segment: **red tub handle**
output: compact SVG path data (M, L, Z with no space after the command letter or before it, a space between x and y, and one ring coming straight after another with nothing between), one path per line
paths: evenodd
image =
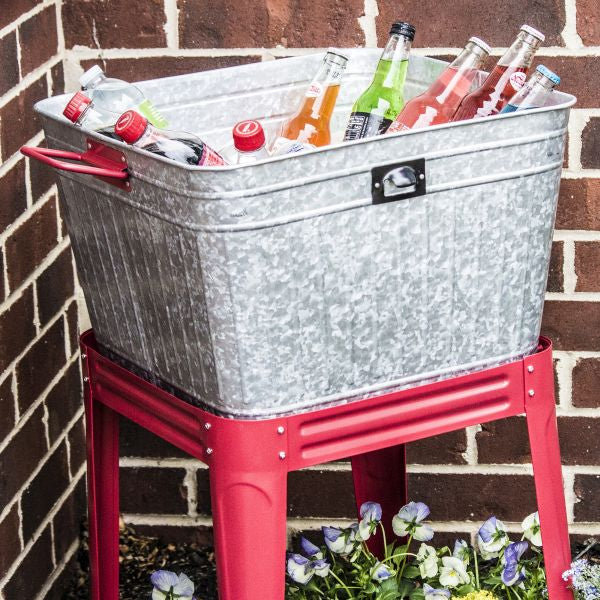
M91 165L98 160L90 160L92 152L79 153L47 148L23 146L20 152L25 155L55 168L62 170L108 178L113 178L121 180L127 179L129 175L126 170L126 164L117 163L120 168L110 168L94 166ZM77 162L68 162L56 159L67 159ZM98 153L94 153L97 158Z

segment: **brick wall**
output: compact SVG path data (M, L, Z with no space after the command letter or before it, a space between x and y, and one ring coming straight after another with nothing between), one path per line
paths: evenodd
M29 596L50 597L63 583L75 545L76 522L81 513L83 466L79 373L76 349L77 307L69 243L58 215L53 175L15 153L22 142L40 143L43 138L29 108L35 100L65 90L74 91L81 71L97 61L112 75L133 80L221 67L310 52L329 46L382 46L391 20L402 18L417 25L416 53L434 56L454 55L470 35L479 35L494 46L494 56L500 56L524 21L545 31L548 40L537 56L563 76L563 89L580 97L571 119L543 329L556 343L557 398L565 466L565 488L573 534L600 534L600 392L600 278L595 267L600 253L600 103L594 85L600 71L600 21L596 0L512 0L489 7L470 0L441 5L431 0L396 2L389 0L288 0L248 3L232 0L11 0L0 12L0 177L4 193L0 209L0 431L0 539L9 541L0 554L0 599L13 600L18 586ZM467 533L491 512L514 524L536 506L523 419L517 418L410 445L411 497L431 503L439 531ZM207 473L198 463L133 425L122 423L122 507L126 520L143 530L166 533L173 539L211 540ZM349 466L337 463L290 474L289 530L316 529L323 523L348 521L354 513Z
M82 420L80 370L77 347L78 313L74 267L69 242L59 213L56 186L52 172L22 157L17 149L24 144L38 145L44 137L30 107L35 101L64 91L63 61L64 49L59 1L12 0L1 5L0 14L0 423L0 599L60 597L61 575L75 553L85 497L84 436Z
M112 74L132 80L182 73L311 52L329 46L380 46L385 43L390 22L401 17L417 26L416 53L437 56L454 55L470 35L478 35L493 45L497 58L513 40L520 25L526 21L546 32L547 40L537 60L558 71L563 78L563 89L578 96L579 102L572 115L543 329L556 343L557 398L565 468L565 486L573 534L600 534L600 365L600 280L596 266L600 253L600 104L594 83L600 74L600 20L596 0L514 0L494 5L494 10L470 0L441 5L433 0L363 0L289 1L245 3L238 0L154 0L147 2L84 0L63 1L67 82L73 89L79 72L98 61ZM492 512L514 524L535 507L529 451L522 417L410 445L411 497L431 503L440 530L466 532ZM210 539L210 526L207 473L196 462L132 425L122 424L122 506L126 519L144 529L163 531L176 538ZM352 487L348 464L332 464L290 475L289 530L318 528L323 522L344 521L353 517Z

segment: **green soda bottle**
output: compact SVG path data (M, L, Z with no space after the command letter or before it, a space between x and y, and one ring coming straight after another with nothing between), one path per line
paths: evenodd
M371 84L354 104L347 127L344 140L348 141L383 134L400 113L404 106L404 101L402 93L407 72L409 51L415 34L415 27L405 22L396 22L391 27L389 39L378 64L374 78Z

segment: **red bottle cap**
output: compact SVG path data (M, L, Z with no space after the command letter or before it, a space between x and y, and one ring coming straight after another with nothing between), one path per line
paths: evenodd
M128 110L120 116L115 125L115 132L127 143L132 144L140 139L147 127L148 121L144 116L133 110Z
M265 134L262 126L257 120L246 120L236 124L233 130L233 139L235 148L240 151L248 152L257 150L265 144Z
M81 92L76 92L67 104L63 112L64 116L74 123L78 120L81 115L91 103L91 100L86 95Z

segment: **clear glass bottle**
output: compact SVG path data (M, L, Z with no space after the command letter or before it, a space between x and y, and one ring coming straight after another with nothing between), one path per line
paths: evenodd
M502 110L509 100L525 83L527 73L533 61L535 53L545 38L543 34L528 25L523 25L515 41L501 59L484 82L481 87L466 96L461 103L452 120L455 121L474 118L479 118L497 114Z
M271 155L280 155L327 145L331 142L330 122L339 92L341 80L347 64L348 57L337 50L330 48L326 54L319 70L309 86L299 108L293 116L282 124L271 150Z
M509 113L528 109L537 108L544 106L548 97L556 86L559 85L561 80L559 76L543 65L538 65L536 71L522 88L510 99L508 103L501 112L501 114Z
M347 127L344 140L348 141L383 134L400 113L404 106L403 89L408 67L408 59L415 32L415 28L411 24L403 22L396 22L391 27L390 36L379 62L373 81L354 104Z
M76 92L67 104L63 112L65 117L80 127L96 131L102 134L115 139L121 139L114 133L114 127L119 115L119 114L104 110L97 107L94 102L81 92Z
M128 110L132 109L146 117L155 127L166 128L168 123L137 86L119 79L107 77L98 65L94 65L83 74L79 80L83 89L99 108L117 113L119 115Z
M158 129L150 123L146 117L130 109L120 116L115 126L115 133L127 143L137 147L181 163L200 166L221 166L227 164L223 157L207 145L199 138L189 133Z
M412 129L449 122L453 116L463 98L468 92L478 72L482 67L490 52L490 47L483 41L475 36L469 39L464 49L451 64L447 67L433 84L423 93L408 102L400 114L388 129L387 134L408 129Z

